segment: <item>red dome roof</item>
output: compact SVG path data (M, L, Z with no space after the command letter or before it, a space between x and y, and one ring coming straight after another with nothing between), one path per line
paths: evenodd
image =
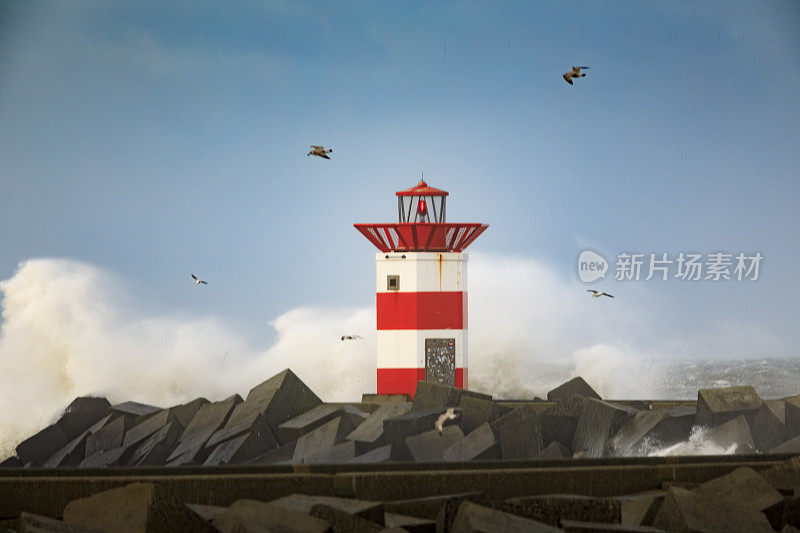
M430 187L424 181L420 181L415 187L408 189L396 192L396 196L448 196L449 192Z

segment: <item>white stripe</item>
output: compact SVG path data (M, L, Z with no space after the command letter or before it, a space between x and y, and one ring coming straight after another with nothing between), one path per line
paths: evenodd
M444 329L442 330L383 330L377 331L377 368L425 368L425 339L434 338L455 338L455 363L457 368L463 368L467 366L467 344L468 330Z

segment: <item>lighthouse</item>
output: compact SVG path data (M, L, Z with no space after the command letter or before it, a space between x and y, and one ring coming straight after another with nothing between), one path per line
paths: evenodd
M434 381L465 389L468 382L467 255L464 251L489 225L478 223L446 223L446 200L449 192L428 186L423 180L414 187L397 192L398 223L362 223L353 225L380 251L376 253L377 353L377 394L414 394L418 380Z

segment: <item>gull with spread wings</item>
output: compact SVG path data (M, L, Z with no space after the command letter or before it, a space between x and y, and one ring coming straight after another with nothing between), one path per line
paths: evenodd
M311 145L311 151L306 155L310 156L313 155L327 159L330 159L327 154L332 153L332 149L325 149L324 147L315 145Z

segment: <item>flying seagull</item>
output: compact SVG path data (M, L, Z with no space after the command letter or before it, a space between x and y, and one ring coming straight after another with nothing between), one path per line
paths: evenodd
M341 338L342 341L349 340L353 340L360 339L364 338L359 335L343 335Z
M312 150L307 154L308 156L313 155L321 157L327 159L331 159L327 155L328 153L332 153L332 149L325 150L323 146L311 145Z
M195 281L195 283L199 285L200 284L208 285L208 282L203 280L201 280L193 274L190 274L191 276Z
M441 414L438 418L435 423L435 427L441 437L443 434L443 426L446 421L454 419L458 417L460 413L456 413L453 407L447 409L445 413Z
M589 292L593 293L591 297L597 297L606 296L612 298L614 298L614 296L608 293L604 292L600 292L596 290L587 290L587 292Z
M564 74L563 73L563 77L568 84L573 85L573 78L581 77L585 77L587 75L584 73L580 73L581 69L590 69L586 66L576 66L571 68L572 70Z

